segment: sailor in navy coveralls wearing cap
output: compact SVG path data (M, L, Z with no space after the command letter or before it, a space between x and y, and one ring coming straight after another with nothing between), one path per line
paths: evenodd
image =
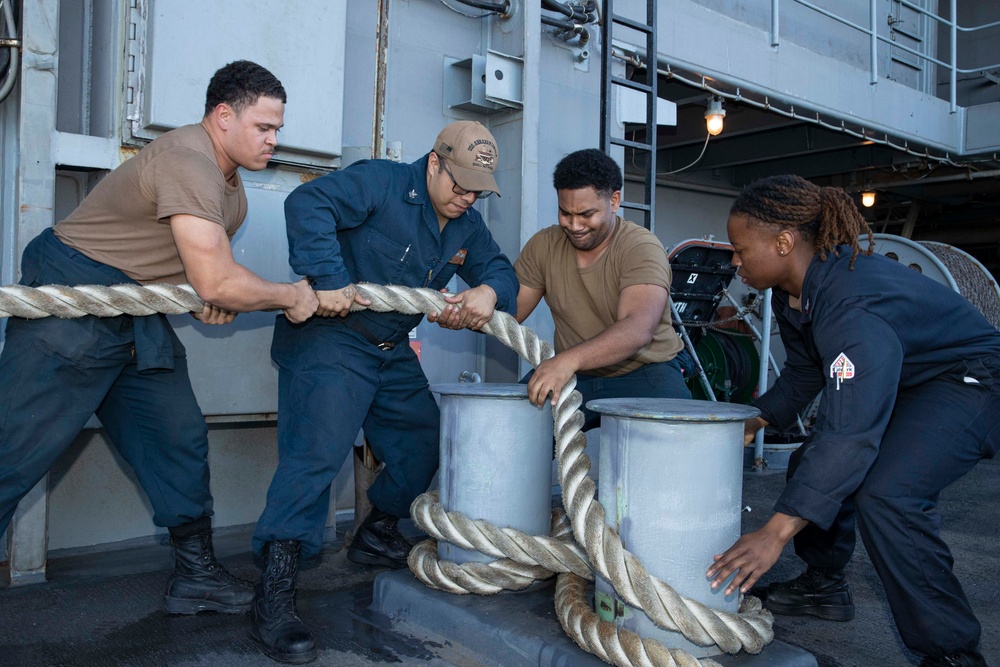
M762 415L746 423L746 443L767 423L785 427L821 389L823 393L814 430L790 459L786 487L776 503L774 515L763 528L740 538L708 571L714 589L735 573L725 592L746 591L772 566L790 538L809 569L798 578L753 590L773 612L845 621L853 618L854 608L843 571L855 548L855 523L883 585L903 644L922 658L921 667L987 664L977 650L981 628L952 569L952 555L940 536L939 493L1000 447L1000 334L969 301L952 290L886 257L858 253L858 235L870 232L850 198L839 188L819 187L793 176L776 176L752 184L734 202L727 227L742 278L755 289L774 288L773 304L788 358L775 386L755 402Z
M315 555L321 550L329 503L330 487L362 427L376 457L386 465L367 493L374 507L349 546L348 557L356 562L404 567L410 546L397 530L398 518L408 516L412 500L427 489L438 467L439 411L407 336L422 316L368 311L348 313L352 303L367 304L353 284L360 282L443 289L457 273L471 288L447 299L450 305L428 319L448 328L482 328L496 309L514 311L518 285L511 263L500 250L479 213L471 207L477 199L499 191L493 175L498 157L494 138L482 124L462 120L444 128L430 153L411 165L379 160L360 162L300 186L285 201L291 266L297 274L309 276L320 300L317 316L300 325L278 316L272 346L272 358L279 368L278 463L253 540L254 550L268 558L254 611L255 630L271 658L301 663L316 656L312 640L290 604L298 555Z

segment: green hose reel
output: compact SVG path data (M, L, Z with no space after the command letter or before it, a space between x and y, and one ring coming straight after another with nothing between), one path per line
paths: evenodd
M716 399L721 402L749 404L755 395L759 380L759 353L750 337L727 334L712 330L707 330L697 343L695 349ZM709 398L695 373L687 379L693 398L704 400Z

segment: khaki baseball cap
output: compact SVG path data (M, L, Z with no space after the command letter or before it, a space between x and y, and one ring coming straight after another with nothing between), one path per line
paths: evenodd
M498 151L494 137L485 126L475 121L457 121L446 126L437 137L433 150L441 158L447 161L447 166L455 181L462 189L470 191L491 191L499 196L500 192L494 177L498 159Z

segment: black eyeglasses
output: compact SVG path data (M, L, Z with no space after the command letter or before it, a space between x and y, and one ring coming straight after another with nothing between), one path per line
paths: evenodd
M444 161L441 159L440 164L442 168L452 181L453 185L452 189L453 193L460 196L464 196L470 193L474 195L476 199L485 199L494 193L490 190L474 191L466 190L460 187L452 174L445 165Z

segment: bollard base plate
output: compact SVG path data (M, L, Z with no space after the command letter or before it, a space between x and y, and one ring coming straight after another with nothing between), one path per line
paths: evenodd
M508 667L606 667L606 663L581 649L562 630L554 610L554 579L533 586L525 591L505 592L486 597L471 595L459 596L428 588L406 570L378 574L374 583L372 610L392 620L394 626L405 625L412 634L433 635L461 647L487 664ZM818 667L815 658L804 650L775 640L760 654L719 655L711 658L725 667Z

